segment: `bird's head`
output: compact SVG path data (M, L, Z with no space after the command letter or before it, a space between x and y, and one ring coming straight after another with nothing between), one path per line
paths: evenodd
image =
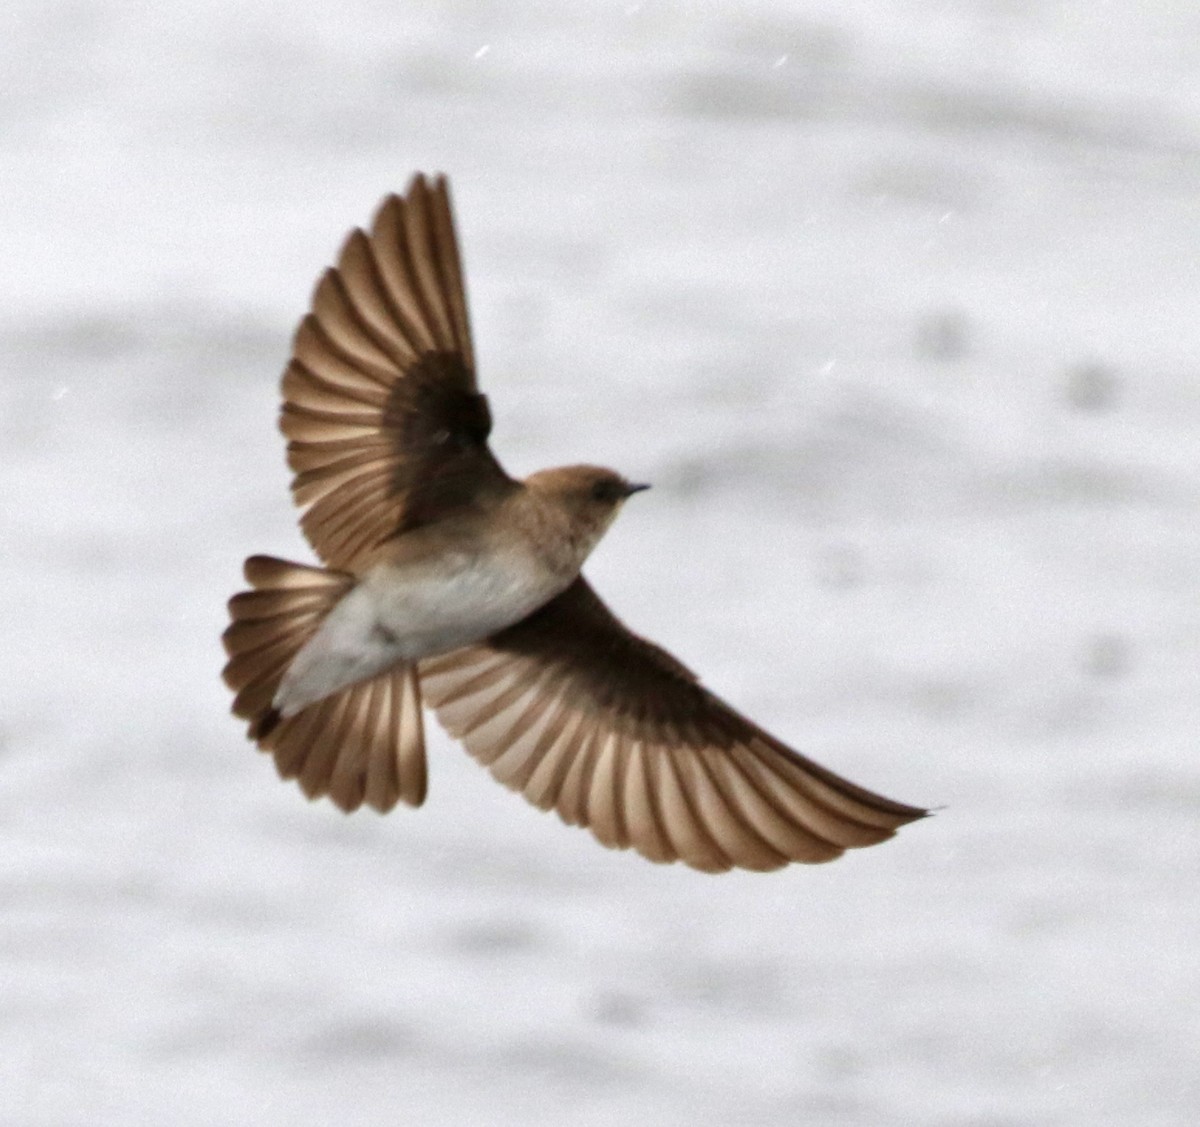
M525 478L525 485L542 503L551 507L564 516L570 537L581 553L580 563L598 542L615 518L626 499L633 494L649 488L648 485L631 483L619 474L607 468L585 465L577 465L540 471Z

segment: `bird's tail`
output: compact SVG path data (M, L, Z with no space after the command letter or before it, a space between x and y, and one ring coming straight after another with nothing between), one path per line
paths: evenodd
M281 777L296 778L310 799L326 795L347 812L365 803L382 812L391 809L398 800L420 806L426 794L426 769L420 689L416 665L398 665L314 703L285 719L272 703L287 667L339 600L355 585L352 575L261 556L246 559L244 576L253 589L236 594L228 603L232 621L222 637L229 658L222 675L235 694L233 713L249 722L248 734L263 750L271 752Z

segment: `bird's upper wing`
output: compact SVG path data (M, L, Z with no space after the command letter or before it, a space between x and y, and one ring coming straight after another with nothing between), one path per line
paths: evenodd
M877 843L927 812L873 794L797 754L711 694L674 657L624 628L581 576L562 594L525 619L486 641L421 663L422 690L444 726L501 781L544 809L555 808L566 823L588 827L606 846L634 849L656 862L680 860L700 870L774 869L791 862L827 862L848 849Z
M418 174L403 197L391 195L382 202L370 231L354 230L343 245L336 265L325 273L315 289L310 313L300 323L282 385L284 400L280 426L286 436L295 502L306 509L300 524L317 553L332 568L354 571L383 540L513 485L486 445L492 421L485 397L478 392L464 286L447 182L441 175L430 181Z

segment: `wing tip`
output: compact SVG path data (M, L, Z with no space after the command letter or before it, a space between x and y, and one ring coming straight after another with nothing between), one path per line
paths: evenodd
M418 197L432 195L449 196L449 176L443 171L426 172L420 170L413 173L402 191L392 191L384 195L376 209L376 216L386 210L401 208Z

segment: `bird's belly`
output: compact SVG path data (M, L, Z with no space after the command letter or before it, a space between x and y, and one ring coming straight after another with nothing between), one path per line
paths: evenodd
M272 702L287 718L314 701L401 663L436 655L479 641L527 616L561 591L567 583L519 554L450 553L442 553L435 561L376 565L341 599L293 659Z
M522 619L564 589L561 579L533 566L524 557L466 556L440 563L438 567L381 565L366 576L363 584L374 602L379 626L389 636L389 641L406 660L416 660L475 643Z

